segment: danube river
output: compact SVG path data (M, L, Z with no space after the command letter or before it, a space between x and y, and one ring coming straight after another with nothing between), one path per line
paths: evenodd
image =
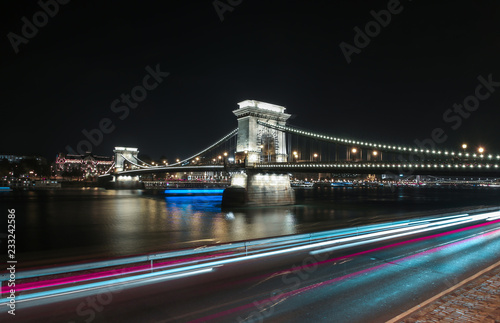
M297 203L291 206L279 207L257 207L225 210L220 208L221 196L181 196L169 197L149 195L140 190L120 190L86 189L43 191L0 192L0 203L5 219L9 209L16 209L16 255L21 267L27 266L123 256L199 246L216 243L326 230L341 227L379 222L453 211L458 212L477 207L500 206L500 189L490 188L390 188L328 188L296 190ZM2 250L6 245L7 221L0 227Z

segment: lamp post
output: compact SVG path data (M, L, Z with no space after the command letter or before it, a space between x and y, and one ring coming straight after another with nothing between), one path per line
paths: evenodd
M378 151L374 151L373 150L372 155L374 159L375 160L376 160L378 153Z
M479 147L478 150L479 153L482 154L484 153L485 149L483 147Z
M353 155L353 161L355 161L356 157L355 156L357 152L357 148L354 147L354 149L353 147L351 151Z
M248 151L246 150L244 150L244 165L247 166L248 164Z
M464 154L465 155L467 147L468 147L466 143L463 143L461 146L463 150Z

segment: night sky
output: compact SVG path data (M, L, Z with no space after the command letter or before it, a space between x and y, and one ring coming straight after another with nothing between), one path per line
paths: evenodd
M1 26L0 61L1 102L0 153L37 154L53 159L58 152L66 152L66 146L76 149L79 142L86 139L82 131L97 128L102 120L110 120L100 143L92 146L92 153L111 156L114 146L132 146L155 158L164 155L171 160L192 155L238 126L233 112L241 100L253 99L285 106L294 117L290 124L328 134L348 136L357 139L406 144L430 138L434 128L441 128L447 137L438 147L458 148L464 140L472 147L484 145L488 152L499 152L500 82L500 2L496 1L355 1L277 1L223 0L216 2L222 12L226 6L221 19L212 1L72 1L59 5L58 13L44 16L37 1L8 0L0 3ZM112 103L142 84L148 68L170 74L157 84L150 77L147 84L155 89L137 93L147 95L134 109ZM372 37L355 41L355 26L364 31L367 23ZM462 108L462 116L450 108L465 101L472 111ZM22 25L33 22L34 14L40 26L37 33ZM489 83L490 90L482 86L477 97L478 77ZM385 27L372 23L380 10ZM341 47L355 49L346 59ZM394 12L387 18L388 7Z

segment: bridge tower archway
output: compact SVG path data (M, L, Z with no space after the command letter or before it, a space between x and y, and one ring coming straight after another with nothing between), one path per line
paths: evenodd
M137 163L137 159L138 153L139 153L138 148L126 147L114 147L116 148L112 151L115 153L115 171L120 172L125 170L125 162L128 160L132 162ZM132 164L130 169L138 169L138 167Z
M252 100L246 100L238 103L239 108L233 111L237 118L238 122L237 146L235 159L240 162L247 161L250 163L256 163L261 161L278 162L286 162L288 156L286 148L286 139L285 132L267 127L257 122L260 121L270 124L277 125L286 125L286 122L291 115L284 112L286 108L278 105Z

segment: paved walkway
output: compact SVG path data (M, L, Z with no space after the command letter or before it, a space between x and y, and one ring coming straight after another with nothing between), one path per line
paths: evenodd
M500 264L496 267L454 290L438 298L419 309L396 321L409 323L426 322L500 322Z

